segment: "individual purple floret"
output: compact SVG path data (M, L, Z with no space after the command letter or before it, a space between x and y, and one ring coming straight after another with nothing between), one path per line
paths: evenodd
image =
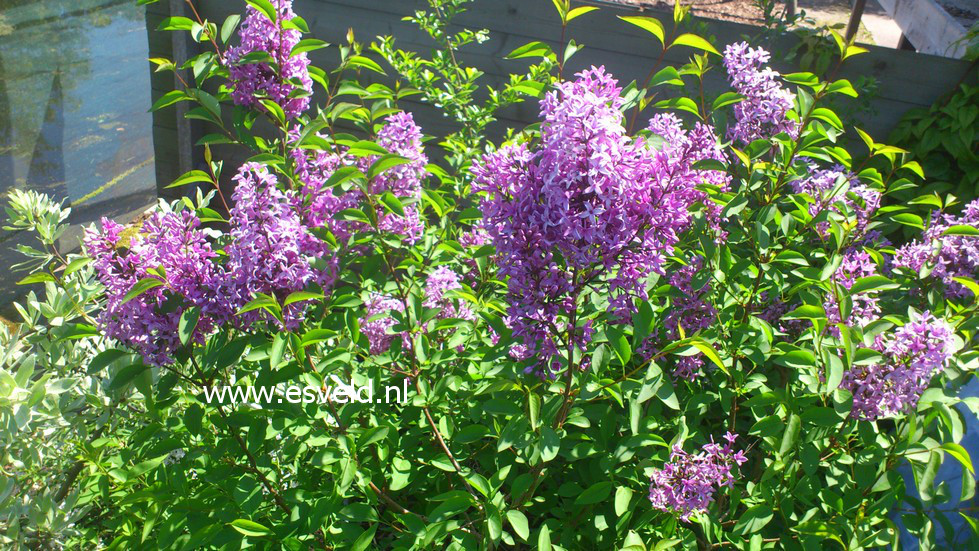
M107 303L98 320L104 334L140 352L145 362L154 365L165 365L173 362L173 354L181 345L178 334L180 316L191 306L201 307L202 313L192 339L199 344L215 325L215 297L207 291L215 284L218 274L211 259L216 256L199 227L200 221L190 212L155 211L126 244L123 232L125 228L111 220L103 218L101 233L93 227L86 230L85 247L91 257L99 280L106 288ZM164 285L153 288L124 303L125 296L140 280L151 277L163 281ZM149 270L155 270L159 275L151 275Z
M746 144L758 139L766 139L783 132L795 139L799 130L799 123L789 118L787 114L793 107L795 97L793 93L781 87L777 80L780 74L764 65L769 61L770 55L766 50L759 48L750 48L747 41L728 45L724 53L724 63L731 85L736 92L744 96L744 100L734 105L736 124L728 130L728 139Z
M735 452L732 447L738 435L729 432L723 437L726 442L723 446L712 441L704 445L699 453L691 454L684 452L680 445L674 445L668 463L652 473L649 498L654 508L675 514L683 521L689 521L694 516L705 513L713 501L716 491L723 487L732 487L736 478L731 470L747 461L742 451Z
M474 189L485 193L482 204L485 226L496 247L500 277L507 279L511 301L509 316L514 338L521 344L522 357L534 358L548 370L560 365L555 357L569 333L574 347L583 348L591 332L590 324L567 328L569 313L576 309L579 295L592 287L609 298L609 312L623 320L629 319L637 297L646 298L645 280L653 272L661 273L679 233L690 225L688 208L697 196L690 189L700 182L697 178L676 177L679 161L662 151L654 151L645 140L628 136L622 123L620 89L613 78L600 67L579 73L577 80L560 84L541 101L541 138L539 146L511 145L485 156L474 168Z
M924 267L930 270L930 276L942 281L948 297L958 299L967 298L971 292L965 287L952 279L956 277L976 278L979 273L979 237L968 235L942 235L952 225L961 225L979 227L979 200L975 200L967 205L960 216L944 214L934 219L921 238L904 245L895 252L893 266L904 267L920 273Z
M276 176L270 173L265 165L252 162L242 165L234 179L237 184L233 195L234 203L230 213L230 243L225 250L228 258L223 279L216 292L224 300L227 311L232 314L261 293L272 296L281 303L290 293L305 290L311 282L328 280L315 272L311 266L309 246L315 239L302 224L295 207L296 200L290 193L278 189ZM294 327L302 319L303 303L294 303L284 309L283 315L287 327ZM261 318L260 310L253 310L238 317L239 322L247 325Z
M953 353L951 342L954 333L943 320L934 318L929 312L913 314L909 322L888 335L879 335L874 346L884 356L879 362L869 365L855 365L844 374L841 387L851 391L853 395L852 415L860 419L871 420L903 414L914 409L920 397L934 376L947 365Z
M272 21L262 12L249 5L245 19L239 31L241 45L229 49L225 58L233 85L232 97L237 105L255 106L260 98L268 98L282 107L287 119L295 118L305 112L309 105L312 91L312 81L309 75L308 67L310 62L305 52L293 56L292 51L301 38L301 32L293 28L285 28L283 24L296 16L292 9L292 0L270 0L276 10L276 20ZM248 54L266 53L273 63L266 61L245 59Z

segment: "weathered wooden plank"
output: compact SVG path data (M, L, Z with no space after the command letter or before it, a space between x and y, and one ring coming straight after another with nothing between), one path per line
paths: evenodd
M965 52L965 44L961 39L966 33L966 29L951 15L933 0L878 0L887 13L897 22L906 38L914 45L918 52L957 58L961 58Z

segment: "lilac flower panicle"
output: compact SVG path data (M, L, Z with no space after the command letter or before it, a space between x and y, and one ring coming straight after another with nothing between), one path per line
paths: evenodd
M379 229L400 236L410 245L421 238L424 226L418 206L421 199L422 184L427 174L426 166L429 161L423 150L421 129L416 125L410 113L402 112L388 116L377 137L377 143L392 153L409 159L407 163L391 167L378 174L371 183L371 193L377 195L389 192L403 202L404 216L388 212L379 213ZM339 145L334 152L308 151L301 148L294 149L291 154L296 164L296 173L302 183L303 219L309 226L329 229L340 243L345 243L353 233L366 229L364 223L337 219L336 214L343 210L357 207L363 199L363 194L357 189L339 193L323 187L333 174L342 167L353 166L366 174L378 157L370 156L355 158L347 154L345 147ZM299 138L298 131L291 135L293 142Z
M784 131L794 139L798 134L799 128L798 122L788 118L788 112L793 108L795 95L782 87L777 81L779 74L770 68L763 66L770 60L770 54L762 48L750 48L747 41L728 45L724 52L724 63L730 83L736 92L744 96L744 100L734 105L734 111L736 124L729 129L727 138L746 144L758 139L767 139Z
M410 334L406 332L396 334L389 332L396 322L391 315L393 311L404 312L404 305L399 299L378 293L372 293L365 302L365 315L360 319L361 331L368 339L370 352L375 355L384 353L389 349L395 337L400 337L404 346L410 345ZM425 296L422 303L425 308L439 309L435 319L446 319L453 318L471 321L475 320L475 314L468 305L459 303L446 295L448 291L462 288L459 275L448 267L440 266L432 271L427 278L425 286Z
M903 414L914 409L920 397L934 376L947 365L953 354L951 344L953 333L950 327L943 321L927 313L912 315L910 321L888 335L878 335L874 346L882 355L881 361L870 365L855 365L845 373L840 387L851 391L853 395L852 415L860 419L871 420Z
M720 215L723 208L720 204L709 200L706 193L696 187L701 184L706 184L716 187L720 191L730 190L731 175L721 170L700 170L692 168L694 164L703 160L715 160L726 164L730 161L710 126L697 122L690 132L684 129L681 121L673 113L660 113L651 118L648 124L649 131L663 138L664 144L660 153L666 157L664 164L669 170L658 173L658 177L664 179L663 185L668 188L673 187L676 193L688 195L683 200L689 203L702 203L705 211L707 222L716 233L716 239L721 242L727 235L722 229Z
M143 223L141 228L125 243L124 227L108 219L102 218L102 232L90 227L85 234L85 249L94 260L93 265L99 280L105 287L107 303L98 320L102 331L109 337L137 350L148 364L165 365L173 362L173 355L181 345L177 330L181 315L190 307L200 307L202 314L192 339L199 344L223 318L214 296L209 290L217 282L219 274L211 259L216 256L200 228L200 221L190 212L156 211ZM150 274L150 269L165 274L164 285L153 288L124 303L124 297L140 279L160 276Z
M591 324L565 328L565 318L573 308L586 280L600 287L609 299L609 311L624 321L630 318L636 298L646 298L645 280L651 273L661 273L674 244L691 221L690 205L703 197L693 191L702 178L689 169L692 159L709 157L717 141L695 138L701 146L655 151L644 139L627 136L622 120L620 90L615 80L599 67L579 73L574 81L561 83L541 101L541 138L539 146L509 145L485 156L474 168L474 190L484 193L482 204L485 228L495 245L500 277L507 280L511 303L508 320L518 345L517 356L537 359L542 372L556 367L559 345L554 331L570 335L576 347L583 348L592 333Z
M261 293L272 296L281 301L291 293L303 290L314 281L328 285L331 277L314 271L309 261L312 255L323 251L308 248L316 240L303 225L295 207L296 199L291 193L278 189L276 177L263 164L247 163L242 165L234 179L237 184L233 196L234 204L230 213L230 242L226 249L227 259L224 276L215 293L223 298L226 311L231 315ZM295 327L302 318L303 303L295 303L285 307L284 317L287 327ZM238 318L238 323L249 324L263 317L259 311L250 311Z
M292 8L292 0L271 0L277 15L276 22L272 21L262 12L249 5L245 19L239 31L241 45L228 49L225 62L229 65L230 77L233 82L232 98L237 105L255 106L261 97L266 97L280 105L289 120L300 115L309 107L312 90L312 81L309 75L309 58L305 52L292 56L292 51L301 39L301 31L283 27L283 22L291 20L296 16ZM267 53L275 63L275 67L266 62L248 63L240 62L248 55L257 52Z
M378 293L372 293L365 302L365 316L360 319L360 331L368 340L370 354L377 355L386 352L390 347L396 335L389 331L396 323L395 319L389 314L393 311L403 312L404 308L402 303L394 298L385 296ZM401 334L401 338L407 344L407 334Z
M808 176L792 183L794 192L807 194L816 200L809 205L809 215L815 217L825 210L840 214L844 214L837 205L841 204L855 213L856 219L851 232L859 240L868 238L867 226L880 205L882 193L860 182L857 176L842 166L837 165L829 169L820 169L813 163L809 163ZM820 222L815 225L816 231L823 236L829 235L830 222ZM839 189L847 189L847 193L834 193ZM847 185L840 187L841 182Z
M677 514L682 521L689 521L693 517L704 513L713 501L716 491L723 487L732 487L735 481L735 477L731 470L747 461L742 451L735 452L733 446L738 435L728 432L724 437L725 443L721 445L714 442L712 437L710 442L702 446L701 451L695 454L685 453L680 445L674 445L669 460L662 468L654 471L651 480L649 499L655 509Z
M426 166L429 161L423 151L421 130L415 123L411 114L406 112L400 112L386 117L384 126L378 132L377 143L392 153L408 158L409 162L389 168L378 175L371 183L371 193L377 195L389 192L402 201L404 214L384 213L379 219L379 229L392 233L402 235L408 244L413 244L419 240L424 229L418 205L421 199L422 184L427 174ZM364 173L377 158L366 157L362 169Z
M930 269L930 277L940 280L944 286L947 298L963 299L970 297L970 291L952 278L957 277L976 278L979 274L979 237L966 235L942 235L952 225L962 225L979 227L979 198L968 204L959 216L944 214L935 218L922 237L899 248L894 254L893 266L907 268L920 273L924 267Z
M881 311L876 291L868 291L850 294L852 306L850 314L846 319L841 319L841 310L834 292L827 293L824 308L829 322L834 324L842 322L849 326L862 328L880 317ZM875 275L879 275L877 263L870 254L862 249L852 248L844 253L839 267L830 279L833 283L837 283L848 292L858 279ZM839 329L834 326L831 330L838 336Z

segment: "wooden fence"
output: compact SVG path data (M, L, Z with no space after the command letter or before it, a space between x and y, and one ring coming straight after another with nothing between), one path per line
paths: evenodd
M870 52L846 60L836 76L854 81L872 77L878 85L869 102L864 98L853 100L850 106L860 126L882 141L909 109L929 106L974 73L967 62L911 52L868 46ZM485 72L482 84L495 87L506 81L510 72L523 72L528 60L505 60L504 55L535 39L557 47L561 29L551 0L477 0L454 21L460 26L489 29L490 41L463 49L460 60ZM426 7L425 0L295 0L295 10L307 20L312 36L334 44L344 43L347 30L353 28L359 41L370 42L377 35L393 35L400 48L428 53L433 45L428 35L402 18ZM588 2L601 8L571 22L568 36L586 47L573 57L565 74L593 65L603 65L623 83L644 78L661 52L658 43L647 33L620 20L616 16L637 14L636 8L601 2ZM177 109L169 107L156 115L157 163L160 185L164 185L200 161L200 148L192 148L187 138L198 138L202 130L180 119ZM799 67L786 60L784 55L800 43L797 35L767 36L762 28L723 21L694 20L697 32L708 35L719 49L730 43L750 38L753 44L767 45L775 52L774 67L784 72L799 71ZM150 54L167 57L193 55L200 46L184 36L151 31ZM427 135L443 136L455 128L434 107L407 100L401 106L411 111ZM533 100L507 108L489 131L491 137L499 137L507 126L520 128L536 119L538 106ZM230 14L242 10L243 3L225 0L197 0L202 16L219 23ZM181 0L164 1L150 6L147 16L150 30L164 17L184 8ZM726 90L723 69L712 70L705 81L708 94ZM678 66L687 62L693 51L686 47L668 50L664 62ZM312 53L313 62L326 69L335 63L336 50L331 48ZM173 76L167 75L153 78L154 98L173 89ZM669 28L673 14L646 10L643 14L657 17Z

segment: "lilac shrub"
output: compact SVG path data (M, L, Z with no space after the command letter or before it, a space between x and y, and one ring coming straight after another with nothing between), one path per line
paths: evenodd
M602 67L575 66L577 45L532 43L507 56L528 69L489 91L461 48L490 36L452 23L468 0L436 0L410 18L434 44L431 54L396 49L390 36L365 47L352 31L334 47L303 35L309 27L286 0L248 0L242 27L174 16L162 27L192 31L195 76L156 105L190 101L187 114L204 126L201 165L173 183L198 188L126 226L107 219L86 231L83 256L61 256L67 209L15 191L8 226L39 232L41 248L23 247L35 271L22 282L45 288L18 308L24 324L0 333L0 409L6 478L0 479L0 545L19 548L548 549L877 549L911 536L924 548L975 548L970 526L954 526L974 496L972 459L959 442L979 402L959 395L978 369L976 296L979 292L979 203L934 195L895 205L894 192L913 191L922 170L906 153L854 130L831 110L858 92L841 76L858 48L840 41L838 74L777 73L767 50L741 42L720 49L690 32L685 7L677 6L672 28L644 14L621 17L649 37L653 60L692 56L684 66L637 67L647 82L623 83ZM499 106L529 101L538 116L525 127L501 128L499 144L483 135ZM547 36L566 38L594 8L556 0L559 19ZM442 111L459 130L445 135L419 117ZM934 478L952 466L966 475L954 492ZM727 74L729 86L719 91L704 75ZM265 390L271 395L215 394L214 390ZM404 111L409 96L432 109ZM232 149L241 164L215 158ZM178 64L154 58L163 71Z

